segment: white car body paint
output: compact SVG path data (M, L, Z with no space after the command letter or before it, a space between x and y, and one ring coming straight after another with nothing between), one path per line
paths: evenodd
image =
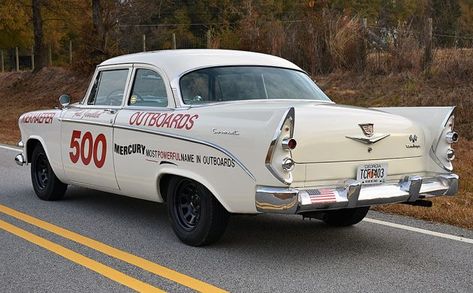
M329 101L297 100L246 100L190 106L183 103L178 79L184 74L197 69L220 66L267 66L302 71L297 65L278 57L257 53L223 50L172 50L125 55L108 60L99 65L83 101L66 108L26 113L20 117L19 124L24 144L23 153L28 161L30 141L37 140L43 145L55 174L63 182L153 201L162 202L164 197L159 188L160 180L166 174L188 177L202 183L228 211L236 213L258 213L254 194L260 186L284 189L340 186L355 179L358 166L367 162L382 162L388 165L387 182L397 182L410 175L429 177L451 173L436 162L429 153L433 145L440 144L437 154L449 169L452 164L444 159L442 152L448 147L441 138L448 130L445 125L454 107L410 108L378 108L374 110L337 105ZM287 112L293 107L295 114L293 136L299 145L290 153L296 164L291 174L292 181L289 185L276 178L265 163L269 148ZM165 84L168 101L168 107L144 107L128 106L135 72L139 68L150 69L160 74ZM86 105L97 73L114 69L129 69L121 104L112 106ZM358 124L373 123L375 133L390 135L375 143L368 145L346 137L364 135ZM276 141L272 167L283 173L279 162L286 154ZM156 127L157 120L172 116L171 127ZM74 146L77 142L82 152L79 156ZM411 135L417 136L414 143L408 141ZM81 133L79 137L73 138L74 131ZM91 153L89 146L95 147ZM347 196L341 203L347 202Z

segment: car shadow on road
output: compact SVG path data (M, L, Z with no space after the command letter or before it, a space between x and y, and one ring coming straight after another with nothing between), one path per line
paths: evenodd
M227 253L231 252L236 256L240 255L271 259L280 255L297 260L308 256L333 259L335 254L341 258L350 256L357 258L382 256L388 251L393 252L403 249L403 245L393 239L387 238L364 224L359 224L352 227L338 228L330 227L317 220L303 220L301 216L293 215L235 215L231 217L226 231L222 239L216 244L203 248L192 248L180 243L172 233L167 215L166 205L82 188L72 187L68 192L63 204L86 211L90 214L100 213L101 217L119 220L122 225L141 230L147 234L157 233L159 226L160 234L164 231L169 234L159 239L161 241L170 241L165 245L175 245L184 247L189 250L210 251L217 253L223 250Z

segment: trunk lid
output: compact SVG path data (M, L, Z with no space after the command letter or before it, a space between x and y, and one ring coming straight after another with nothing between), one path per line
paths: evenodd
M422 156L424 149L424 135L422 129L411 121L403 117L375 110L331 104L314 104L296 107L294 137L297 141L298 145L292 153L294 160L298 163L319 163L378 160L408 158ZM369 136L369 126L364 126L365 130L359 125L373 124L373 135Z

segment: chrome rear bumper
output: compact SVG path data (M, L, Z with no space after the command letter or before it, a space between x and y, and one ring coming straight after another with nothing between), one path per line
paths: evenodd
M415 202L420 198L424 198L443 195L453 195L457 193L459 176L452 173L439 175L434 177L424 178L417 176L407 176L396 183L387 183L376 185L363 185L359 182L353 180L348 182L342 186L319 186L311 188L288 188L257 186L255 199L256 207L259 212L273 213L288 213L292 214L319 210L351 208L379 204L410 202Z

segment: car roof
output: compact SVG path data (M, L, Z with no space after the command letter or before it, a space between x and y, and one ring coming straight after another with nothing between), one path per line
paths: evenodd
M175 50L164 50L123 55L109 59L100 64L99 66L112 65L130 63L151 64L163 70L167 75L170 80L180 77L184 73L195 70L200 68L222 66L267 66L287 68L302 71L298 66L289 61L279 57L271 55L253 52L233 50L213 49L177 49Z

